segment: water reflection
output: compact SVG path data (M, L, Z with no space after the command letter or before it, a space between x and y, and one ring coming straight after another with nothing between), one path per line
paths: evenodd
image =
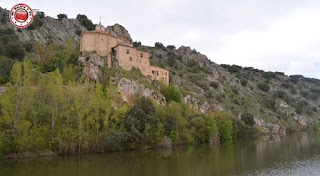
M255 140L240 141L232 143L225 143L220 146L212 146L184 147L172 149L164 149L141 151L131 151L117 152L100 155L81 155L61 157L53 157L30 159L0 161L0 175L60 175L64 176L75 175L83 176L90 175L126 175L139 176L150 175L154 176L161 175L181 175L185 176L192 175L245 175L254 173L253 175L269 173L265 170L271 168L273 173L278 169L275 166L292 161L298 161L303 163L306 158L315 157L320 156L319 133L296 133L285 136L268 136ZM279 170L284 170L284 168L279 168Z

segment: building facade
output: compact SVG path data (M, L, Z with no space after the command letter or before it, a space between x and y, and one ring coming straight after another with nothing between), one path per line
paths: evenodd
M165 69L159 67L151 66L149 60L149 53L138 49L134 48L132 43L126 39L122 37L117 37L112 35L105 31L105 28L101 25L97 25L94 31L90 31L86 32L82 31L80 39L80 51L83 52L93 52L93 51L102 56L105 57L105 67L111 68L112 63L112 59L117 59L119 66L126 70L130 71L134 67L140 69L143 75L149 77L153 80L157 80L165 82L167 84L169 84L169 71Z

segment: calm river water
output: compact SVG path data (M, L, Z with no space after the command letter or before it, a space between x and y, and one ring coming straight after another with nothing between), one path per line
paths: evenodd
M12 175L17 176L23 175L38 176L71 176L75 175L82 176L110 175L115 176L121 175L126 176L178 176L237 175L295 175L299 176L304 175L320 175L320 134L315 132L311 133L299 133L289 134L283 137L275 136L269 136L255 140L230 143L224 144L218 147L209 146L191 147L183 147L170 150L166 149L159 149L143 151L133 151L117 152L100 155L82 155L38 158L14 160L4 160L0 161L0 176L8 176Z

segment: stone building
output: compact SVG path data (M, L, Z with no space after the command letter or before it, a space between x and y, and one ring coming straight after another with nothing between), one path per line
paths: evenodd
M111 69L112 65L112 60L115 59L118 61L120 67L128 71L135 67L140 69L143 75L149 77L153 80L163 81L167 84L169 84L169 71L165 69L159 67L151 66L149 60L149 53L138 49L134 48L132 42L123 37L115 36L109 34L101 24L96 26L95 30L86 32L82 31L80 39L80 52L95 52L101 56L105 57L105 66Z

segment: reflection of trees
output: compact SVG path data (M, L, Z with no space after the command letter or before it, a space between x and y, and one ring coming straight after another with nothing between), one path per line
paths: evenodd
M73 175L79 173L75 175L135 175L139 176L148 175L181 175L185 176L192 175L228 175L239 174L245 171L259 170L276 162L285 162L289 160L294 156L299 157L304 157L317 154L320 154L319 133L294 133L281 138L274 136L265 141L264 139L250 140L242 140L241 142L225 143L218 146L209 146L185 147L170 149L161 149L138 151L126 151L109 153L101 155L81 155L62 157L55 157L15 160L0 161L0 175L24 175L27 173L32 173L32 175Z

